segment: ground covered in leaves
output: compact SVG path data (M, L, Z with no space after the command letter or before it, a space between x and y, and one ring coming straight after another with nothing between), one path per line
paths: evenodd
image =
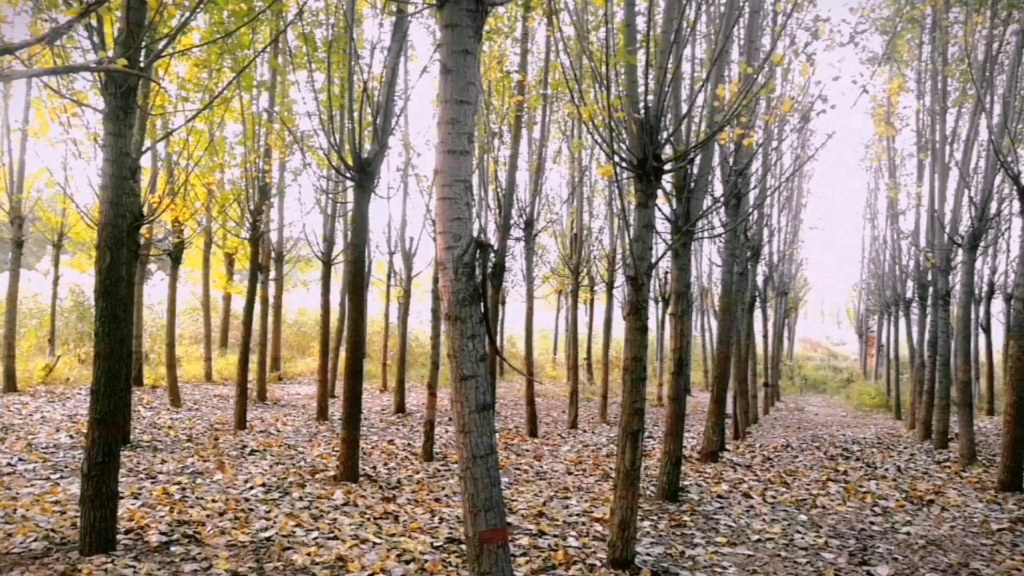
M314 386L288 383L273 387L271 403L250 408L252 430L240 434L231 430L232 386L186 385L184 410L168 409L163 389L136 391L134 443L125 450L121 475L120 546L116 554L83 559L76 552L79 478L88 396L86 388L51 388L0 397L0 574L459 574L463 563L457 471L446 391L442 392L436 463L419 463L423 388L411 388L409 415L391 416L390 396L367 390L363 423L363 480L357 485L340 485L331 479L336 457L340 400L332 402L332 425L314 424ZM936 574L1024 574L1024 499L992 492L999 423L983 417L978 424L982 464L965 471L957 467L955 454L920 445L884 415L846 412L833 401L815 397L791 398L753 430L752 440L732 445L722 464L699 465L695 457L707 399L700 395L691 399L686 432L685 496L679 505L655 502L653 496L663 411L649 409L638 564L648 574ZM541 439L525 438L520 397L514 388L501 388L499 406L501 459L517 574L602 574L614 462L616 427L598 424L595 403L584 403L580 431L565 431L563 401L549 398L541 402Z

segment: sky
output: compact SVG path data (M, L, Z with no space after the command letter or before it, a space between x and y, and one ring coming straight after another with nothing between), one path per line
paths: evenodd
M855 350L854 337L847 318L847 303L859 276L863 210L867 181L862 162L865 145L873 134L865 96L857 101L858 87L854 82L868 75L852 47L838 46L834 52L819 52L819 75L826 80L825 94L835 107L816 119L818 138L833 134L811 166L813 171L805 214L801 252L812 289L798 327L799 336L828 341L846 350ZM429 66L421 77L415 78L431 55L432 35L423 27L434 23L428 17L412 27L410 42L415 58L410 68L415 84L408 111L419 173L429 175L432 171L436 124L433 102L436 98L436 66ZM298 181L292 183L297 192L289 197L287 218L292 233L301 233L304 225L310 234L319 230L319 216L308 214L312 204L310 182ZM425 271L414 286L413 326L424 326L428 320L429 263L433 253L427 237L417 258L416 269ZM399 199L375 200L371 210L373 242L381 243L389 208L398 220ZM316 306L319 298L315 281L307 286L289 285L288 305L293 308ZM819 13L832 18L837 27L839 19L850 19L850 8L857 4L848 0L819 0ZM378 188L385 194L397 188L401 154L394 146ZM519 289L509 296L508 331L520 332L525 311ZM147 302L156 308L167 292L160 273L147 286ZM554 299L538 303L538 328L553 329ZM45 269L25 276L25 290L45 292L49 286ZM410 233L418 233L425 211L420 195L413 193ZM53 151L40 146L31 153L37 163L53 157ZM379 315L383 307L380 293L370 297L370 315ZM198 299L196 286L183 285L182 300ZM12 110L19 110L20 88L16 90ZM74 169L83 172L97 169L84 164ZM616 331L621 330L621 317L616 316ZM71 281L90 282L84 275ZM601 305L597 306L597 318L602 317ZM384 272L378 267L375 272L379 277ZM521 183L526 177L525 170L520 176ZM0 285L7 281L3 274Z

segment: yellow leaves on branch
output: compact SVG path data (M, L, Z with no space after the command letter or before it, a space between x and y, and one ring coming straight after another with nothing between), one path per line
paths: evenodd
M600 177L605 179L610 178L614 176L614 167L610 164L604 164L598 168L597 172Z
M782 101L780 109L783 113L788 114L792 112L794 108L795 104L792 98L787 97Z

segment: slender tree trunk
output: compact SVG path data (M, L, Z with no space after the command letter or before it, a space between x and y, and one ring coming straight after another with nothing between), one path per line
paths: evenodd
M385 277L385 297L383 315L383 330L379 392L387 392L389 384L388 369L390 358L389 346L390 342L390 312L392 285L394 273L394 254L392 246L392 241L389 221L387 245L388 243L388 258Z
M224 261L225 284L221 299L221 314L218 339L218 349L221 354L228 352L231 319L232 289L235 270L236 256L235 252L229 252L225 251L223 255Z
M435 174L437 221L437 252L439 259L440 284L447 326L447 338L460 477L468 572L475 575L509 576L513 573L499 466L494 415L495 397L493 380L488 372L485 320L481 310L480 284L476 275L478 256L473 248L472 205L473 144L480 93L480 51L489 5L481 0L449 0L437 8L439 34L438 52L440 61L437 160Z
M131 353L134 272L139 254L139 234L143 219L140 190L136 178L140 168L139 159L133 152L133 132L137 111L138 77L127 74L105 73L100 84L104 100L102 145L103 163L100 179L96 253L104 266L96 266L93 374L90 395L79 501L80 512L78 552L83 556L112 552L117 546L118 485L122 440L129 421L131 401ZM115 53L125 58L129 68L138 70L142 39L147 20L146 0L127 0L121 19L121 28L116 38Z
M276 239L272 253L273 267L274 271L272 304L271 305L271 336L268 371L279 381L283 376L282 353L283 321L283 303L285 283L285 255L284 217L285 213L284 206L286 188L285 183L286 155L283 153L279 155L276 206L277 210ZM266 240L269 242L269 233Z
M9 276L5 304L3 346L3 393L9 393L18 391L17 366L17 320L21 269L26 239L24 231L25 215L23 211L28 133L32 115L32 79L27 79L25 85L25 91L19 143L19 157L14 183L14 188L8 195L8 220L11 237Z
M644 424L648 374L649 316L652 253L655 224L655 203L660 182L639 180L635 184L634 223L632 241L632 260L629 264L630 272L626 274L625 337L623 352L621 413L619 423L615 478L609 532L608 563L614 570L632 566L634 560L643 453Z
M982 316L981 327L985 339L984 348L985 360L984 383L984 399L985 403L984 414L990 417L995 415L995 393L994 350L991 307L995 292L994 276L990 276L983 298L981 312ZM993 249L993 259L998 253Z
M347 186L343 181L341 188L340 210L342 251L346 256L342 276L339 298L337 319L335 326L331 349L331 361L329 369L329 398L335 398L337 381L341 364L341 351L346 324L347 298L349 278L347 255L347 247L349 239L348 228Z
M63 238L53 243L52 248L52 261L51 265L52 271L50 304L48 322L47 353L47 357L49 361L54 361L56 357L57 343L57 323L58 303L61 261L64 244Z
M607 196L608 226L608 243L609 243L605 284L605 293L602 344L602 372L599 396L599 419L603 424L608 424L608 404L611 368L610 363L610 356L615 304L614 289L616 277L617 255L617 243L615 239L615 220L614 187L609 183Z
M176 330L177 314L177 294L179 275L185 249L184 229L179 221L173 221L172 226L172 243L168 258L170 263L165 328L165 359L166 381L169 403L173 408L182 408L182 401L178 379Z
M441 300L438 267L435 262L432 273L431 290L430 355L429 364L429 371L426 389L427 397L425 410L421 456L422 462L432 462L434 458L434 444L436 423L437 401L437 394L440 366L441 336Z
M147 271L152 249L153 228L151 224L148 228L141 246L134 277L133 322L133 336L132 383L133 387L143 387L145 382L144 306L144 289Z
M893 344L892 351L894 379L893 380L894 387L893 394L893 418L897 420L902 420L902 402L900 382L901 376L900 356L899 321L899 315L900 309L898 304L893 305L893 312L890 331L891 331Z
M1006 367L1003 378L1003 430L996 490L1003 492L1024 492L1024 259L1018 256L1013 285L1012 306L1009 323L1006 330ZM1024 254L1024 234L1021 234L1018 245L1018 254Z
M503 293L500 302L500 317L498 331L499 331L498 338L499 350L504 351L505 349L505 328L507 308L507 294ZM498 380L503 380L505 377L505 363L499 361L497 364L497 376Z
M369 231L369 210L376 176L363 174L356 180L353 192L351 227L346 260L348 324L346 332L345 367L342 396L343 400L341 442L337 471L337 480L344 482L359 482L360 439L365 361L366 353L367 311L366 307L368 274L367 254Z
M980 339L980 308L981 304L979 295L976 292L973 302L971 334L971 378L973 402L973 406L979 406L981 402L981 382ZM985 281L982 279L981 284Z
M399 305L398 330L398 348L397 373L394 391L393 414L402 414L406 413L406 381L409 320L411 306L412 284L412 262L411 257L406 263L403 278L402 294Z
M320 281L320 324L319 328L316 409L316 422L327 422L329 418L329 394L330 390L329 373L330 364L331 308L331 287L335 250L335 234L339 202L332 193L324 201L323 239L322 243Z
M763 398L763 414L766 418L770 413L771 407L773 399L771 391L770 380L770 360L772 356L769 346L769 325L767 280L762 287L761 312L762 334L762 345L763 353L762 366L763 372L762 376Z
M594 319L596 296L596 285L592 269L588 273L588 292L589 298L588 302L587 327L587 332L585 352L585 383L592 389L595 382L595 378L593 356L593 349Z
M268 371L270 312L270 273L272 264L271 235L269 210L265 215L261 246L262 254L260 265L260 281L259 300L260 306L259 327L257 347L257 367L256 402L265 403L268 399Z
M213 364L213 328L211 298L211 273L213 238L213 230L212 226L213 220L211 201L208 196L205 203L205 211L203 227L203 238L201 280L201 304L203 323L203 340L204 382L213 382L214 377Z
M555 320L554 337L552 355L552 362L557 365L558 359L558 354L559 332L560 328L559 324L561 316L562 292L560 289L555 291L556 299L556 307Z
M665 341L666 324L668 313L668 303L659 293L659 297L656 302L656 309L658 314L656 332L656 372L657 376L655 396L655 406L664 406L664 389ZM667 280L663 281L667 284Z
M524 258L525 309L524 345L526 378L524 383L525 393L525 420L527 437L538 438L538 418L535 394L535 382L536 372L534 348L535 292L535 249L536 241L533 214L528 214L524 226Z
M248 273L245 298L243 308L236 377L236 394L234 412L234 429L242 431L247 429L249 371L256 301L260 270L262 229L257 219L249 223L249 235L248 242L249 254Z
M257 401L266 402L267 323L269 300L267 273L269 269L269 234L271 195L271 166L273 159L273 150L268 129L264 139L260 165L261 169L255 198L250 190L246 209L249 213L248 224L249 267L245 301L243 307L242 326L237 365L234 425L236 430L247 430L249 366L250 362L257 291L258 286L261 282L261 271L264 279L261 288L261 336L258 343L257 380ZM280 48L280 41L275 38L270 51L268 94L265 124L268 128L274 124L277 100Z
M959 465L965 467L974 464L977 460L974 432L974 403L971 355L972 311L975 288L975 271L978 247L980 243L979 232L973 225L968 239L963 248L963 256L960 268L960 295L957 303L955 337L957 409Z

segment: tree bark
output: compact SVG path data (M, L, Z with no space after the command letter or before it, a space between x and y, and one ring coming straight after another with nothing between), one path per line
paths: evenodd
M168 258L170 262L165 327L165 372L169 403L174 408L182 408L182 401L178 378L176 330L177 324L177 293L180 270L185 250L185 243L183 225L175 219L172 223L172 242Z
M24 231L25 215L23 211L28 133L32 115L32 79L27 79L26 83L19 141L18 163L13 188L8 195L8 220L11 236L9 276L5 304L3 346L3 393L18 392L17 363L17 330L20 277L26 239Z
M134 273L139 255L139 233L143 219L140 189L138 185L139 159L133 152L133 134L139 77L127 74L107 73L100 79L104 102L102 146L103 158L99 191L100 212L97 226L96 265L93 375L90 396L79 502L80 510L78 551L83 557L115 551L117 543L118 483L121 445L130 412L133 290ZM142 38L147 22L147 4L145 0L127 0L121 18L121 28L116 38L115 53L125 58L130 69L138 69Z
M228 350L230 333L233 278L235 273L236 255L233 251L229 252L225 250L223 254L224 262L225 284L221 298L221 315L219 327L218 342L218 350L221 354L225 354Z
M997 490L1001 492L1024 492L1024 258L1018 257L1013 285L1012 307L1010 315L1011 320L1006 330L1006 368L1003 379L1003 430L997 482ZM1024 234L1021 234L1018 245L1018 254L1024 254ZM1018 195L1024 197L1023 191L1018 191Z
M272 256L274 273L273 284L273 298L271 306L271 338L268 371L279 381L283 376L282 353L283 319L283 302L285 283L285 253L284 220L285 180L286 158L284 153L279 155L276 206L277 210L276 237ZM269 234L266 239L269 243Z
M963 255L960 271L960 295L957 303L955 336L957 409L959 466L968 467L977 461L974 432L974 402L971 354L972 310L975 290L975 269L979 240L975 243L971 241L981 234L974 226L968 235L975 237L968 239L963 248Z
M145 382L145 352L144 329L144 288L152 247L153 229L152 224L148 228L140 248L140 253L134 276L133 323L132 368L132 387L143 387Z
M205 211L203 227L203 237L201 281L201 304L203 323L203 340L204 382L213 382L214 377L213 366L213 346L211 292L211 271L213 240L213 230L212 226L213 220L211 200L208 196L205 202Z
M558 289L555 293L556 297L556 305L555 320L554 337L552 355L552 362L557 365L558 359L559 337L562 299L562 290Z
M388 257L385 278L385 297L383 315L383 331L381 357L380 379L379 388L379 392L387 392L389 384L388 371L390 356L389 348L390 340L390 312L392 285L394 270L394 254L391 235L391 226L389 220L387 236L387 243Z
M316 416L316 422L327 422L329 418L329 383L331 320L331 287L335 249L335 234L339 201L333 194L329 194L324 200L323 236L321 257L320 292L320 319L318 349Z
M622 375L622 404L619 425L614 488L609 531L608 558L612 569L622 569L633 565L636 552L637 519L642 469L644 425L648 371L649 312L652 257L655 222L655 204L661 179L638 180L635 184L634 222L631 253L633 257L626 275L625 330Z
M347 247L349 239L348 232L348 217L347 186L343 181L341 187L340 212L342 249L346 255L342 276L339 298L337 319L334 330L331 349L331 360L329 370L329 398L336 398L336 387L341 361L341 351L346 323L347 301L347 289L349 278L347 256Z
M257 344L257 366L256 399L257 403L266 403L268 399L268 370L270 315L270 276L272 261L270 213L267 209L264 213L264 223L261 244L259 295L260 312L259 317L259 328Z
M52 258L51 265L52 271L50 304L48 322L47 353L47 357L49 361L53 361L56 357L57 341L57 322L60 270L64 242L63 237L52 244Z
M485 320L481 311L482 296L476 270L478 260L473 229L473 144L481 89L480 70L480 51L489 5L485 0L449 0L438 6L437 19L440 34L438 52L440 61L437 160L435 173L437 238L440 284L447 326L447 339L461 489L468 572L475 575L511 576L513 572L499 466L494 417L495 394L493 380L488 372Z
M408 352L409 319L411 308L411 301L413 282L413 263L411 254L403 257L402 291L400 295L398 317L398 347L396 368L397 372L393 400L393 414L402 414L406 413L406 391Z
M423 439L421 450L421 461L431 463L434 459L434 451L437 405L437 391L439 379L441 343L441 300L438 267L435 262L432 273L431 294L430 351L429 370L426 388L427 399L424 418Z
M608 424L608 403L610 384L610 355L615 303L614 290L616 278L617 256L617 243L615 237L615 219L614 186L609 182L607 198L608 226L608 249L606 274L602 345L602 372L599 399L599 419L603 424Z
M367 252L369 229L369 208L376 176L361 175L356 181L353 190L353 197L351 226L346 259L348 325L346 330L345 363L342 397L342 421L341 444L337 473L338 480L344 482L359 482L360 438L367 330L366 313L368 271Z

